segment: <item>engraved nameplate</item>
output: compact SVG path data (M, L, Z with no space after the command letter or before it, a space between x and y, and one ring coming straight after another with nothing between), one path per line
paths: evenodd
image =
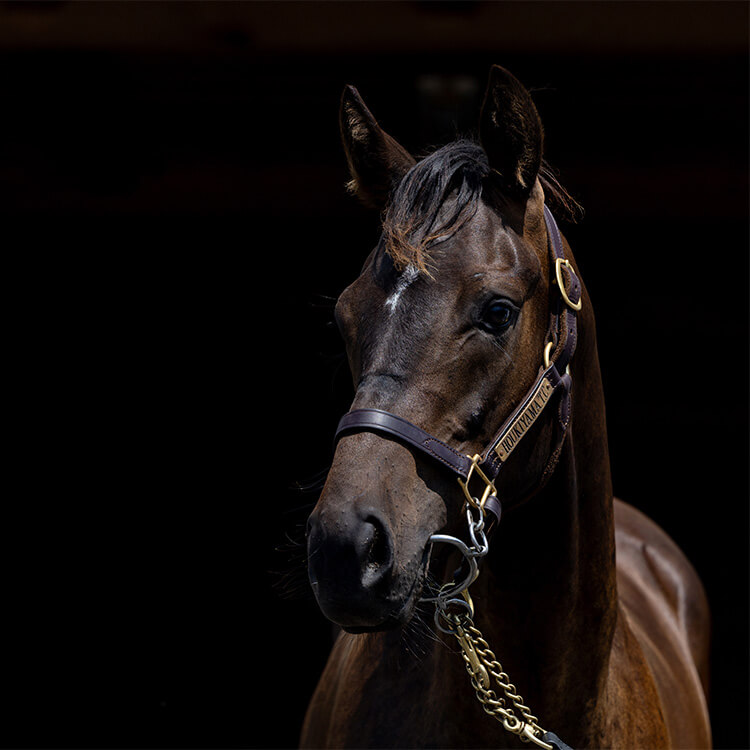
M505 461L534 422L541 412L555 389L545 376L540 382L536 392L527 405L504 432L496 447L495 451L501 460Z

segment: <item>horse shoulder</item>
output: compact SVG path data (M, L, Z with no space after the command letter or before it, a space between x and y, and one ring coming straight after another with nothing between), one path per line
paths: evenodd
M615 499L615 527L618 593L622 626L632 639L630 648L639 646L657 693L672 746L679 747L710 746L710 729L706 697L708 682L708 661L710 618L705 591L695 571L679 548L661 528L641 512L621 501ZM625 641L620 639L620 650L626 647Z

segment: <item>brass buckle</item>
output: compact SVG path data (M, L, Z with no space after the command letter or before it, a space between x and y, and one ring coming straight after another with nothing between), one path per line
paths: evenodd
M582 299L575 303L569 298L562 277L562 266L565 265L569 272L575 276L575 272L571 264L568 259L557 257L555 263L555 271L557 283L561 294L566 304L574 311L580 311L582 307Z
M553 342L548 342L545 347L543 356L544 360L544 368L545 370L549 368L551 362L550 358L550 354L554 346ZM566 373L570 376L570 364L566 364Z
M494 484L486 475L479 466L481 459L480 454L475 454L471 459L472 463L465 481L458 477L458 481L466 497L469 504L484 513L484 506L489 496L498 494ZM480 500L477 500L471 493L469 489L469 484L475 472L485 483L485 487Z

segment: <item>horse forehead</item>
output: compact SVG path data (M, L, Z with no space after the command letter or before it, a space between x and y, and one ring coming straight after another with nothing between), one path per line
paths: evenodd
M413 265L407 266L399 272L391 283L384 302L384 308L390 318L415 304L422 310L424 302L430 302L429 307L437 310L456 294L460 296L475 287L479 280L502 279L511 287L517 287L517 294L522 298L528 288L535 286L541 272L540 260L530 243L516 232L500 215L483 203L480 203L474 216L449 237L436 243L430 251L432 277L427 284L415 284L424 275Z
M527 279L531 281L538 276L541 266L538 256L528 242L499 214L481 201L474 217L462 227L448 242L444 255L448 272L454 278L459 279L483 271L494 271L515 276L522 280Z

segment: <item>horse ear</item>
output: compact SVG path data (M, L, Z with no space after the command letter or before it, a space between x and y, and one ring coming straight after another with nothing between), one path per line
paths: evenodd
M350 85L345 87L341 100L340 115L340 126L343 143L351 176L348 189L367 205L374 208L383 209L391 191L414 164L415 160L408 152L380 127L376 120L365 104L356 88Z
M492 169L500 175L505 189L519 197L526 198L534 184L541 165L543 148L543 127L538 112L528 91L515 77L502 67L495 65L491 69L487 88L480 116L480 139Z

